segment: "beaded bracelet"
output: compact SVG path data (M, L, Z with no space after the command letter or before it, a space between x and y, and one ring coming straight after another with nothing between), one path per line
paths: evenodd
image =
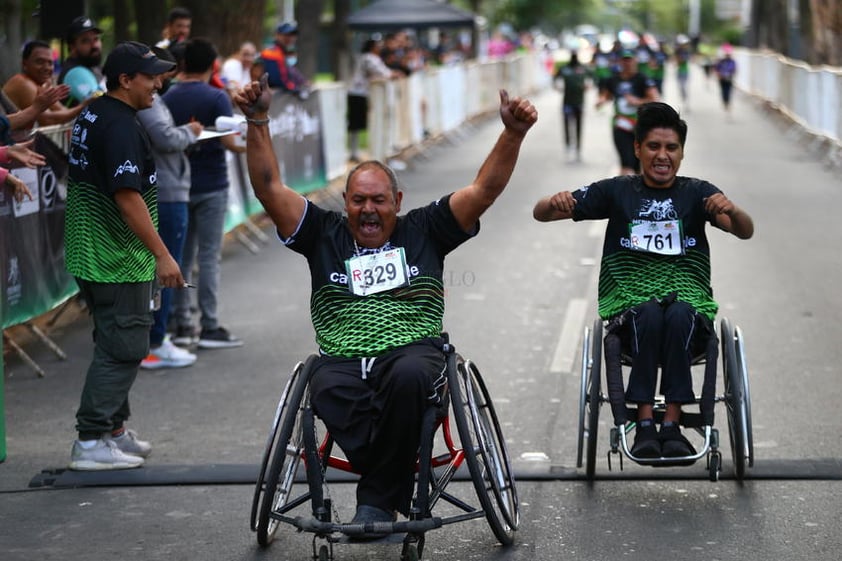
M268 118L260 119L247 118L246 121L251 124L258 125L265 125L269 123L271 121Z

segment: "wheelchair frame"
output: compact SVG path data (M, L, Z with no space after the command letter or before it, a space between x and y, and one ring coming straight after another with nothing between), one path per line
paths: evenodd
M631 365L630 358L621 354L619 339L612 340L610 335L603 339L603 320L595 319L592 330L585 327L581 361L581 380L579 404L577 467L582 468L584 451L587 481L593 482L595 475L599 412L603 403L610 403L614 420L609 437L608 467L610 471L612 454L619 455L621 471L624 456L641 465L661 466L690 465L706 455L706 467L711 481L719 481L723 461L719 447L719 432L713 425L715 403L725 403L735 478L742 483L747 467L753 467L754 457L750 400L750 389L743 335L739 327L733 327L728 318L722 318L719 333L714 335L703 354L692 359L692 365L705 365L705 375L701 395L696 395L696 403L700 405L700 413L682 412L681 423L685 428L692 428L704 438L704 443L695 455L679 458L638 458L633 455L626 435L635 427L637 409L627 406L625 400L622 367ZM716 394L717 336L721 347L724 394ZM666 405L663 396L658 395L655 402L655 421L661 422ZM606 370L607 395L601 392L602 370ZM615 363L609 364L603 369L603 345L606 357L613 355Z
M353 468L344 457L332 455L333 439L326 430L321 443L317 442L316 417L309 403L309 381L317 355L312 355L294 368L280 398L268 437L252 502L250 524L259 544L265 547L271 544L281 523L292 525L298 530L313 533L313 558L322 561L333 558L333 544L347 542L366 533L375 532L387 535L380 541L394 542L403 540L401 560L414 561L422 556L426 532L445 525L485 516L497 540L503 545L512 545L519 522L519 506L515 484L505 444L495 410L485 384L475 364L462 358L448 342L444 349L447 361L447 388L445 394L448 414L437 415L441 408L430 407L425 414L416 471L416 485L408 520L368 524L341 523L332 520L333 506L326 494L325 470L330 468L353 473ZM479 503L478 507L448 492L446 488L462 464L467 466ZM433 509L440 499L454 506L460 513L434 517ZM447 450L433 457L434 440L438 432ZM450 420L452 415L461 447L457 446ZM302 467L306 478L302 485L299 476ZM309 513L303 510L308 503L311 508Z

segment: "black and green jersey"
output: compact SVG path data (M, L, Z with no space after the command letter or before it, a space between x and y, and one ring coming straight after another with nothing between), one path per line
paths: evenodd
M136 110L121 101L106 95L92 102L78 117L72 130L71 143L68 157L69 169L65 232L66 269L76 277L91 281L105 283L146 282L154 279L156 266L153 255L127 225L114 199L115 192L122 188L134 189L141 193L155 225L157 226L157 202L156 169L148 138L145 131L136 119Z
M424 207L416 209L398 218L395 230L387 244L387 248L404 248L409 285L366 296L356 296L350 291L345 261L359 253L345 218L341 213L326 211L309 201L300 227L286 245L307 257L311 275L311 315L318 345L324 354L350 358L373 357L423 338L441 335L444 310L443 268L445 255L472 236L461 229L449 208L449 196Z
M675 291L678 300L691 304L699 313L713 319L719 306L714 300L710 283L710 253L705 231L706 221L715 225L714 218L704 210L704 199L721 190L706 181L678 176L672 187L665 189L648 188L640 176L623 176L600 181L573 192L576 202L572 220L608 219L603 249L598 291L599 315L605 320L653 298L662 298ZM659 235L671 229L679 234L673 239ZM650 239L643 240L642 230L655 233ZM664 246L676 242L672 249Z

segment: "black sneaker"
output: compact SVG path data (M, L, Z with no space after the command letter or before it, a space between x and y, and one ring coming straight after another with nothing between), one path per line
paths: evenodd
M243 341L234 336L223 327L220 326L212 330L202 330L199 339L198 344L198 348L211 349L228 348L239 347L243 345Z
M376 539L381 538L391 533L391 525L397 518L396 513L387 511L378 507L367 505L358 505L351 524L366 526L363 533L359 533L349 534L352 539ZM378 525L382 525L387 527L375 529Z
M696 451L688 440L682 435L678 425L670 425L666 426L662 426L659 435L663 457L675 458L686 457L695 455Z
M638 424L634 441L631 451L632 455L638 458L657 458L661 457L661 442L657 431L654 424L649 424L645 426Z

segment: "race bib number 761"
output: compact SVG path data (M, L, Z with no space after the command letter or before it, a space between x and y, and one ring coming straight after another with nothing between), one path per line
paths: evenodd
M646 221L632 222L629 226L631 249L665 255L680 255L684 253L682 239L682 224L680 220L669 220L665 221Z

